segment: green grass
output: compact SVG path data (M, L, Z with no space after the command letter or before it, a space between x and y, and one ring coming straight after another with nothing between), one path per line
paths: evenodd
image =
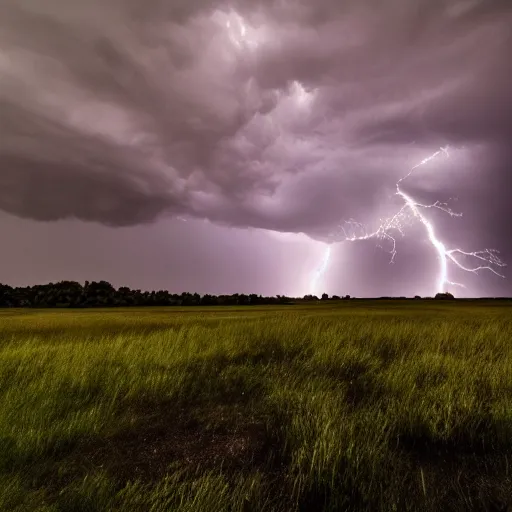
M274 307L109 309L105 310L0 310L0 510L33 511L303 511L508 510L512 505L512 307L507 303L442 303L431 301L344 301L336 303Z

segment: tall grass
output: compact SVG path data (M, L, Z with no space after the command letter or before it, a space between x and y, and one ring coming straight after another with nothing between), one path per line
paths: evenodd
M0 510L76 511L127 510L175 511L410 510L505 510L512 502L512 309L508 306L423 303L358 303L306 307L112 310L78 311L0 311Z

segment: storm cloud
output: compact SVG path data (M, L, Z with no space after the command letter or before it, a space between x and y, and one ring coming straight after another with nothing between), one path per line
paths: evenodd
M4 0L0 6L0 209L22 217L43 220L70 218L121 226L151 222L164 215L199 217L230 225L305 233L322 238L348 217L368 222L376 213L393 209L394 182L412 166L443 144L466 150L505 147L511 132L512 84L510 65L512 11L507 1L348 1L289 2L264 0L258 2L118 0L80 2L76 0ZM420 189L435 191L447 180L430 167L419 178Z

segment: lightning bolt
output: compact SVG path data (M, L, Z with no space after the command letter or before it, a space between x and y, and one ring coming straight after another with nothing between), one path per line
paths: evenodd
M310 284L312 294L316 294L320 292L318 286L321 281L322 277L323 277L328 266L331 255L331 246L330 244L326 246L321 263L315 272L311 281L311 286Z
M427 205L417 202L408 194L402 190L401 184L413 174L415 170L441 155L449 156L448 147L441 147L440 149L410 169L408 173L396 182L396 193L403 201L402 207L392 216L380 221L378 228L372 232L366 232L363 225L351 219L344 224L341 228L343 235L342 241L360 241L374 239L381 241L385 240L391 243L391 259L389 263L393 263L397 252L395 232L404 237L404 226L414 219L420 222L425 229L429 242L436 252L439 264L439 271L436 283L436 292L446 292L448 285L466 287L460 283L450 281L448 275L448 267L449 263L466 272L477 273L482 270L490 271L498 276L505 277L496 270L507 265L500 260L497 249L487 249L471 252L459 248L447 249L444 243L437 238L434 226L423 213L426 209L438 209L453 217L461 217L462 215L451 210L446 203L436 202ZM328 245L324 256L322 264L317 271L312 283L316 287L327 266L330 256L331 249ZM459 261L458 256L469 258L476 262L471 267ZM358 229L361 234L354 234Z

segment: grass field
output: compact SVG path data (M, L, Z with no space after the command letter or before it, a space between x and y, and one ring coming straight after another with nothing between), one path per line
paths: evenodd
M435 301L343 301L336 303L274 307L117 309L103 310L0 310L0 510L35 511L299 511L512 510L512 501L512 305L508 303L442 303Z

